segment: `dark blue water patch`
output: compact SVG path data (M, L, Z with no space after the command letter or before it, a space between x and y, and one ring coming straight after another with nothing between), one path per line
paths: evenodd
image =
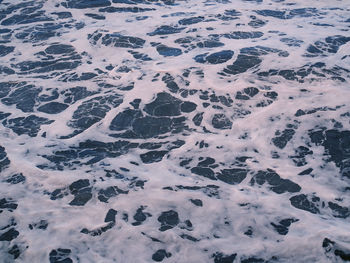
M272 138L272 141L275 146L281 149L283 149L291 139L292 139L294 134L295 134L295 130L293 129L286 129L281 132L280 131L276 131L275 136L277 137Z
M114 13L138 13L152 11L157 10L153 8L149 8L131 7L117 7L112 6L108 7L102 8L98 10L99 12Z
M304 210L311 213L315 214L319 214L320 212L319 208L320 204L319 205L320 200L321 199L315 196L310 196L303 194L299 194L301 195L297 195L290 198L291 205L298 209Z
M224 63L231 59L233 56L234 52L230 50L225 50L217 52L208 55L208 53L203 54L195 56L194 59L195 61L199 63L200 63L219 64Z
M346 207L341 206L333 202L328 202L328 206L332 211L333 216L339 218L346 218L350 216L350 209Z
M215 176L215 175L214 171L210 168L206 167L202 167L199 166L191 168L191 172L197 175L205 177L212 180L217 180Z
M292 218L286 218L288 219L283 219L281 220L277 223L272 222L271 224L277 232L281 235L287 235L289 231L289 228L291 224L296 222L300 220Z
M214 263L233 263L237 255L236 253L229 255L225 254L221 252L217 252L215 253L211 256L214 260Z
M90 8L103 7L110 6L111 4L111 2L107 0L88 0L90 1L82 0L69 0L62 3L60 4L63 6L67 8L83 9Z
M5 88L11 88L17 87L9 95L1 100L2 103L9 106L12 105L16 105L16 107L24 112L32 112L38 96L39 94L42 90L42 88L38 88L33 85L26 85L26 83L13 83L9 82L11 83L3 83L5 86Z
M91 13L85 13L85 16L98 20L105 20L106 18L105 16L97 14Z
M338 244L338 243L327 238L324 238L323 242L322 243L322 248L323 248L326 255L337 261L340 259L343 261L350 261L350 249L346 248L341 245ZM335 259L334 257L335 255Z
M60 19L64 19L71 18L72 16L71 12L52 12L51 14L55 15Z
M2 213L4 209L9 210L7 211L12 212L17 209L18 205L12 198L1 198L0 201L0 213Z
M28 226L30 230L37 229L46 230L49 224L46 220L41 220L39 221L28 225Z
M312 81L318 80L326 78L331 79L335 81L345 82L345 78L350 75L350 70L337 66L330 68L326 68L326 64L322 62L318 62L313 64L308 64L298 68L280 70L278 69L271 69L265 72L257 72L258 76L265 78L271 76L280 76L287 80L296 81L303 83L307 80Z
M326 149L325 155L328 157L329 161L333 161L340 169L341 175L350 178L350 135L350 131L342 131L332 129L334 130L325 130L327 131L319 130L313 130L309 131L309 135L312 143L317 145L321 145Z
M169 47L165 45L161 44L156 47L157 52L161 55L165 57L174 56L178 56L182 54L182 50L178 48L170 47Z
M347 37L339 35L334 35L336 36L330 36L328 37L323 41L320 40L309 46L307 49L308 54L306 54L306 56L313 57L313 56L326 55L325 53L330 53L334 54L338 52L339 48L343 45L344 45L350 41L350 37Z
M45 50L49 53L43 52L36 53L37 57L41 59L38 61L24 61L12 66L20 70L20 74L39 73L48 73L54 71L65 71L72 70L78 67L81 63L82 57L77 53L73 47L69 45L54 44Z
M190 199L191 203L192 203L196 206L201 207L203 206L203 204L202 200L198 199Z
M147 35L151 36L160 35L164 35L180 33L181 31L185 29L185 27L178 27L172 26L164 25L159 27L152 32L151 33L147 33Z
M38 42L40 41L47 40L50 38L61 35L60 29L64 28L64 24L50 23L43 23L45 24L34 25L36 26L26 28L22 31L15 34L16 38L21 40L25 43L31 42L32 43Z
M246 72L246 71L259 65L262 61L259 57L253 56L242 55L238 55L236 60L233 64L226 67L223 71L224 73L234 75Z
M180 38L175 40L174 42L180 45L181 47L186 48L186 51L188 51L192 50L196 48L212 48L224 46L224 43L220 42L218 37L212 37L208 39L203 39L198 37L194 37L188 36L186 37Z
M53 44L45 49L45 53L51 55L72 54L71 53L75 52L75 48L73 46L65 44Z
M290 54L286 51L285 51L278 49L261 46L253 46L255 47L250 47L242 48L240 51L240 53L246 55L257 56L266 55L272 53L276 53L281 57L288 57L289 55Z
M63 92L64 99L64 103L72 104L80 100L95 94L98 92L94 91L88 91L86 87L77 86L77 87L70 88ZM41 101L41 96L39 98Z
M287 18L286 13L286 11L270 10L267 9L263 10L256 10L255 12L260 15L264 16L268 16L281 19L285 19Z
M266 183L270 184L270 189L274 192L278 194L281 194L287 192L293 193L301 191L301 187L297 184L288 179L284 179L279 176L275 171L271 169L267 169L267 171L258 171L252 178L250 182L251 185L254 185L256 183L259 185L263 185Z
M26 181L26 177L21 173L17 173L19 174L14 174L7 178L6 181L7 183L14 184L24 183ZM3 160L0 160L0 172L2 171L3 163L5 159ZM1 152L1 148L0 147L0 149ZM2 157L0 156L0 159ZM1 153L0 151L0 153L1 156Z
M48 103L43 105L39 107L38 106L38 111L50 114L57 114L65 110L68 106L69 105L57 102L50 102Z
M199 191L203 193L209 197L214 197L220 199L219 191L220 187L216 185L211 185L201 186L195 185L197 186L191 186L177 185L173 187L168 186L163 188L165 190L176 191L180 191L184 190L189 191Z
M236 32L227 33L220 35L222 36L229 39L252 39L259 38L263 36L263 33L258 31L245 32L243 31L234 31Z
M10 161L7 156L7 154L5 150L5 148L0 145L0 172L4 171L5 169L9 167L10 163Z
M113 131L120 131L132 128L132 124L134 120L143 116L141 111L139 110L138 110L127 109L122 112L118 113L117 115L112 121L110 125L109 129Z
M140 157L143 163L148 164L162 161L163 157L169 152L167 151L150 151L146 153L140 155Z
M179 217L177 212L173 210L168 210L170 211L165 211L161 213L161 214L158 218L158 222L162 223L161 224L161 227L158 229L162 232L173 228L177 226L179 223L180 222Z
M271 10L266 9L262 10L256 10L255 12L260 15L272 17L280 19L291 19L295 17L309 17L318 16L324 14L325 14L325 12L321 12L316 8L300 8L296 9L293 9L285 11Z
M220 172L216 174L217 179L222 181L228 184L234 185L239 184L245 179L249 171L247 169L237 168L233 168L229 169L224 169L220 171Z
M253 257L250 257L246 258L241 258L241 261L239 262L244 263L265 263L269 261L266 260L261 258ZM281 0L283 1L285 0ZM275 258L274 256L273 258Z
M74 167L78 165L88 165L96 163L106 158L114 158L128 153L130 149L138 148L138 143L134 143L127 141L119 141L107 143L96 141L87 140L87 141L82 142L77 146L73 146L66 150L59 151L55 151L53 155L43 155L43 157L50 161L50 164L44 164L36 166L41 169L59 170L63 170L65 167L75 169ZM86 158L90 158L87 162Z
M156 116L177 116L181 115L180 106L180 104L183 102L175 97L174 97L167 93L163 92L162 93L158 93L154 101L153 101L145 106L144 110L151 115Z
M203 116L204 112L200 112L202 113L197 113L193 118L192 120L193 122L196 126L200 126L202 122L203 118Z
M14 46L10 46L0 45L0 57L6 56L7 55L13 52L15 48Z
M105 217L104 222L108 223L109 222L115 222L116 220L116 216L118 212L119 211L117 211L113 209L109 209Z
M160 262L164 260L165 258L169 258L173 255L171 253L166 251L167 250L161 249L157 250L152 256L152 260L156 262Z
M59 248L57 249L53 249L49 254L49 259L50 263L73 263L73 260L68 256L71 254L71 250L69 249Z
M16 245L14 245L8 250L8 254L12 255L14 260L18 258L22 252L19 246L15 244Z
M232 127L232 122L226 115L221 113L217 113L216 115L215 113L212 119L212 126L217 129L223 130L227 129L231 129Z
M130 192L127 190L123 190L116 186L110 186L104 189L99 190L98 195L98 197L99 201L107 203L109 199L114 197L120 194L127 194Z
M190 25L202 22L205 18L202 16L199 16L195 17L185 18L178 21L179 24L182 25Z
M282 38L279 40L289 46L294 47L300 47L302 43L303 45L304 41L294 38Z
M137 37L129 36L125 36L118 33L103 33L103 31L96 31L92 34L88 34L88 38L91 44L96 45L100 43L105 46L110 46L126 48L142 48L145 42L146 41L142 39Z
M28 24L38 22L46 22L53 21L53 19L45 15L45 11L39 11L35 13L34 12L32 13L26 14L22 12L22 14L16 14L3 20L1 23L1 25L6 26L19 25L24 24Z
M313 154L313 151L308 148L309 147L302 146L298 146L294 151L294 155L288 157L291 158L295 165L299 167L303 166L307 164L306 157Z
M150 61L153 59L146 54L130 50L128 52L136 59L138 59L144 61Z
M8 67L4 66L1 66L0 64L0 74L9 75L15 74L15 71L12 69Z
M114 108L118 106L122 103L122 98L117 95L110 95L105 97L101 96L83 102L77 109L73 114L72 119L68 122L68 126L73 128L76 130L69 136L74 136L82 132L104 118L107 112Z
M142 224L148 217L152 217L152 214L143 211L148 207L144 206L140 206L136 211L135 216L134 214L133 219L136 221L131 224L134 226L138 226Z
M27 117L20 117L12 119L5 120L1 123L6 127L7 127L11 129L18 135L26 134L30 136L31 137L36 137L42 125L46 125L50 124L55 121L54 120L50 120L46 118L40 117L34 115L30 115Z
M11 228L5 232L4 233L0 235L0 241L10 241L18 237L19 233L15 228Z
M248 25L252 27L253 28L259 28L264 26L264 24L265 26L267 22L263 20L259 19L255 16L250 16L250 17L252 20L248 22Z
M132 4L130 5L145 4L154 4L159 5L163 4L168 5L174 5L175 3L175 1L173 0L112 0L113 3Z
M224 14L230 16L241 16L242 14L241 12L234 9L228 9L230 10L225 10Z
M87 234L94 237L97 236L99 236L111 229L115 226L115 224L114 222L110 222L106 224L105 225L95 229L91 230L87 229L88 228L83 228L80 232L84 234Z

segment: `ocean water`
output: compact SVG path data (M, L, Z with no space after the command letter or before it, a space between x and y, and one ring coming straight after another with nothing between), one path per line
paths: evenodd
M350 2L346 0L105 0L32 0L0 0L0 262L48 262L52 263L91 262L165 262L188 263L209 262L220 263L243 262L350 262Z

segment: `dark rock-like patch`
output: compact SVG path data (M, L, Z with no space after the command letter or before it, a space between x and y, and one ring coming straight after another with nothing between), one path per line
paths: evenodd
M57 102L50 102L48 103L43 105L39 107L38 106L38 111L50 114L57 114L65 110L68 106L69 105Z
M293 223L298 221L300 220L292 218L288 218L280 221L277 224L272 222L271 224L277 232L281 235L287 235L289 230L289 226Z
M197 55L194 59L196 62L201 63L217 64L224 63L231 59L233 56L234 52L230 50L226 50L218 52L208 55L208 53Z
M246 177L248 172L248 170L239 168L235 168L231 169L224 169L222 170L216 175L217 179L229 184L233 185L241 183Z
M11 228L5 232L4 233L0 235L0 241L10 241L18 237L19 233L15 228Z
M142 224L148 217L152 217L152 215L151 214L147 212L142 212L147 208L144 206L140 206L133 217L133 219L136 221L132 223L133 226L137 226Z
M74 199L69 203L72 206L84 206L92 197L92 187L90 187L90 183L88 179L80 179L80 180L73 182L69 187L70 192L74 195Z
M122 35L119 33L106 33L103 31L98 31L98 30L93 33L88 35L89 42L94 45L98 45L98 44L106 46L111 46L125 48L134 48L132 49L142 48L146 41L138 37L128 36Z
M70 8L80 9L93 8L109 6L111 5L111 2L107 0L91 0L87 1L83 0L68 0L62 3L61 3L63 7Z
M159 54L165 57L176 56L178 56L182 54L182 50L178 48L171 47L161 44L162 45L158 45L156 49Z
M293 129L286 129L282 131L283 132L277 131L275 134L276 137L272 138L272 141L275 146L281 149L283 149L292 138L295 133L295 130Z
M242 55L238 55L236 60L233 64L226 67L223 71L224 73L234 75L241 73L243 73L250 69L255 67L259 65L262 61L259 57L253 56Z
M40 221L35 223L29 224L29 229L34 230L32 229L37 229L46 230L46 229L48 226L48 222L45 220L40 220Z
M250 39L259 38L263 36L263 33L258 31L249 32L239 31L234 31L236 32L226 33L222 35L222 36L229 39Z
M350 261L350 249L342 246L336 242L331 240L325 237L322 243L322 246L324 250L326 255L330 257L331 259L336 260L340 258L341 260L346 261ZM332 256L334 255L335 257Z
M313 131L309 131L309 135L312 143L314 143L317 145L321 145L326 149L325 155L329 157L329 161L333 161L340 169L341 175L350 178L350 131L328 130L325 131L321 130L315 130Z
M10 164L10 160L8 159L7 154L5 150L5 148L0 145L0 172L1 172L7 168L8 168L9 164Z
M161 231L165 231L174 228L179 222L179 217L177 212L173 210L168 210L170 211L165 211L161 213L162 214L158 217L158 221L161 223L161 227L158 229Z
M233 263L237 255L236 253L230 255L226 255L220 252L217 252L212 255L212 258L214 258L214 263Z
M46 118L40 117L34 115L30 115L27 117L20 117L3 121L2 123L4 126L9 128L13 130L16 134L20 135L25 134L29 135L31 137L36 137L42 125L46 125L50 124L54 122L54 120L50 120Z
M311 197L304 194L300 194L292 197L290 199L291 204L296 208L307 211L314 214L319 214L320 212L318 206L319 208L319 204L320 198L319 198L315 196Z
M152 163L159 162L163 159L164 155L168 153L168 151L151 151L140 155L142 162L147 164Z
M58 248L51 251L49 255L49 259L50 263L73 263L72 259L68 256L71 254L71 249Z
M102 96L93 98L82 103L73 114L72 120L68 122L68 126L75 128L74 133L68 136L70 137L74 136L82 132L104 118L107 112L113 108L119 106L122 102L121 96L116 95L111 95L103 97Z
M156 251L152 256L152 260L158 262L164 261L163 260L164 258L168 258L171 257L172 254L163 249L160 249Z
M182 25L189 25L199 23L203 21L204 19L204 17L202 16L199 16L195 17L185 18L178 21L179 24Z
M270 184L270 189L274 192L278 194L281 194L287 192L293 193L301 191L301 187L297 184L293 182L288 179L282 179L274 170L270 169L266 170L268 171L258 171L253 177L250 182L251 185L254 185L256 182L258 185L262 185L266 183Z
M202 207L203 205L203 204L202 200L198 199L190 199L191 203L192 203L197 206Z
M121 189L116 186L111 186L104 189L99 190L98 195L98 199L102 202L108 203L108 200L113 197L114 197L120 194L128 194L129 191L127 189L126 191Z
M211 168L203 167L193 167L191 170L192 173L208 178L213 180L217 180L214 174L214 172Z
M186 28L184 27L175 27L171 26L163 25L153 31L153 32L147 34L151 36L160 35L165 35L179 33L184 29Z
M229 118L225 115L221 113L217 113L219 114L214 114L213 118L212 119L212 124L214 128L222 130L229 129L233 128L232 127L232 123Z
M109 209L105 217L104 222L108 223L109 222L115 222L116 220L116 218L115 218L118 212L117 211L113 209Z

